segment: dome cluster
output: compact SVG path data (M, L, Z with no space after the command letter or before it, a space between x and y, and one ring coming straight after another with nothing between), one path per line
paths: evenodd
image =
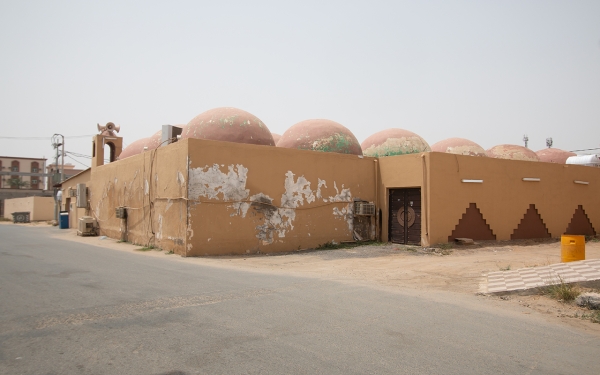
M535 152L522 146L502 144L485 150L475 142L462 138L449 138L438 142L431 146L420 136L408 130L397 128L390 128L371 135L360 144L357 139L349 129L334 121L325 119L314 119L301 121L287 129L282 135L271 133L266 125L257 117L245 111L235 108L224 107L208 110L198 115L185 125L183 125L182 138L192 138L307 150L377 157L382 157L427 152L437 152L471 156L517 160L550 162L564 164L569 156L574 156L574 153L552 148L545 149ZM149 137L140 139L128 145L122 152L118 159L123 159L160 146L162 130Z

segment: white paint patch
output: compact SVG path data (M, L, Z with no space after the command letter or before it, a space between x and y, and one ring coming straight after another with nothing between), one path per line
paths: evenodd
M173 203L171 199L167 199L167 204L165 210L165 212L169 210L169 209L172 205Z
M145 195L148 195L149 193L149 185L148 180L145 180L144 186L145 184L144 192L145 190Z
M190 199L197 199L200 197L205 197L209 199L223 200L232 202L231 206L235 211L231 216L239 215L242 206L249 196L249 189L245 189L246 185L248 169L240 164L228 166L228 173L222 173L218 164L215 164L211 167L207 166L200 168L189 169L189 178L188 195Z
M156 234L156 239L161 240L162 238L162 231L163 221L163 217L164 216L160 215L158 217L158 230Z
M192 219L191 221L192 214L192 210L188 208L187 212L188 218L187 223L187 231L188 235L187 242L187 251L190 251L193 247L191 242L194 235L194 232L192 228ZM195 206L195 205L194 201L193 203L192 201L191 206Z
M353 205L349 204L341 209L337 208L339 207L334 207L333 210L333 214L335 218L345 220L348 226L348 229L351 233L353 230Z
M249 190L245 188L248 169L239 164L234 167L233 165L228 166L228 173L221 172L220 168L216 163L212 167L206 166L203 168L198 168L190 169L190 179L188 192L190 199L197 199L200 197L206 197L210 199L219 199L219 194L221 194L221 198L228 201L235 200L245 200L249 194Z
M316 198L318 199L322 199L321 188L323 187L327 188L326 181L324 180L318 179L318 186L316 192ZM325 202L328 202L326 201L328 200L324 199Z
M340 192L335 181L334 180L334 187L336 191L336 195L328 197L330 202L349 202L345 207L341 209L337 207L333 207L333 214L335 218L345 220L348 226L348 229L351 233L353 230L353 210L352 197L351 192L349 188L344 188L344 183Z
M286 179L284 185L286 190L281 199L281 206L288 208L296 208L300 205L304 205L304 201L306 198L307 203L311 203L315 201L315 197L310 187L310 183L304 176L300 176L294 183L294 175L290 170L286 174Z
M336 182L334 182L334 187L336 191L336 195L334 196L330 196L329 199L330 202L351 202L352 198L351 193L349 188L344 188L344 184L342 184L342 191L340 192L337 186Z
M182 186L185 185L185 179L181 171L178 171L177 176L177 183Z

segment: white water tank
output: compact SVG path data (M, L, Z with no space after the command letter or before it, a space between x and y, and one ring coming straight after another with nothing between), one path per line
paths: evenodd
M593 155L588 155L572 156L568 158L567 157L566 164L568 164L579 165L600 167L600 157L595 154L591 154Z

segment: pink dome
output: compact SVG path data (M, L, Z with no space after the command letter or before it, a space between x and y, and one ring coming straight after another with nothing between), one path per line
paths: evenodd
M148 147L150 150L151 136L147 138L142 138L135 141L125 147L122 151L118 157L119 160L122 160L128 157L136 155L141 153L144 151L144 147Z
M426 152L432 151L429 145L422 137L410 131L397 128L391 128L376 133L368 137L361 145L364 155L375 157L379 157Z
M225 107L212 109L200 114L192 119L184 128L182 134L182 138L193 138L242 143L261 145L276 146L272 136L266 125L259 119L255 116L245 111L236 108Z
M449 138L438 142L431 146L431 150L435 152L439 152L455 154L462 155L475 156L486 157L486 152L481 146L474 142L467 139L461 138Z
M501 144L503 145L498 145L491 148L486 151L487 156L493 158L528 161L539 161L539 157L531 150L522 146L505 144Z
M278 147L290 148L347 154L362 155L360 146L356 138L349 129L338 123L330 120L322 119L312 119L299 122L286 130L277 144Z
M574 156L578 155L574 153L554 148L547 148L537 151L536 153L539 158L541 162L548 162L561 164L565 164L568 157Z
M277 144L281 138L281 135L275 133L271 133L274 141L275 143L276 146Z

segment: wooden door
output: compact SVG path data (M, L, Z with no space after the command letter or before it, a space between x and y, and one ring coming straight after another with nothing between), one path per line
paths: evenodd
M389 194L389 240L394 243L420 245L421 239L421 188L407 188L405 189L390 189Z

